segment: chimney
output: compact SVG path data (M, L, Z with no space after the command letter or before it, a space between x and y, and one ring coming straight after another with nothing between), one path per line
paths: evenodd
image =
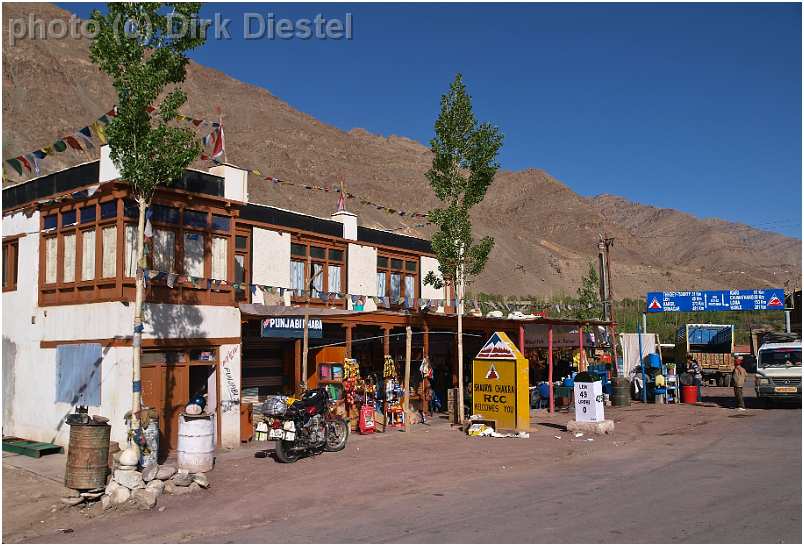
M224 178L224 198L248 203L248 172L244 170L228 164L221 164L209 169L210 173Z
M110 157L110 145L102 145L100 152L99 179L98 182L102 183L120 178L120 172L119 170Z
M357 216L350 212L343 210L335 212L331 216L332 219L343 224L343 238L356 241L357 239Z

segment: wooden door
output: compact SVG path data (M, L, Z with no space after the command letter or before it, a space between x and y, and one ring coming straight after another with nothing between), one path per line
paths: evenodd
M163 362L154 362L142 368L142 388L143 404L155 409L159 419L160 427L160 456L178 448L178 423L180 414L188 402L189 393L188 376L188 367L184 364L170 364Z

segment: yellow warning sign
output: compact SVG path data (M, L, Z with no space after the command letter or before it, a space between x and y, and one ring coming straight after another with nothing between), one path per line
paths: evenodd
M473 382L472 386L473 406L473 414L482 415L484 419L495 420L496 429L529 431L529 403L528 362L504 332L496 332L486 343L473 361Z

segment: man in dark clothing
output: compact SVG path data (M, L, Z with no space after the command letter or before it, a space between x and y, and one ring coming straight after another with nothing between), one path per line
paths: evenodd
M742 358L738 357L735 361L735 367L732 375L737 409L739 411L745 411L743 395L743 387L748 373L742 365Z
M702 369L698 362L691 355L687 355L687 372L693 377L694 383L697 387L697 401L700 402L702 401Z

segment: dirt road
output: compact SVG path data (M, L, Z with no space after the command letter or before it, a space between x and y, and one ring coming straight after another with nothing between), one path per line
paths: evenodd
M729 389L706 389L708 406L642 406L607 409L607 416L616 419L616 433L603 437L576 437L559 429L572 416L538 411L530 439L467 438L440 420L409 435L398 432L351 438L347 450L286 465L255 456L255 445L220 455L211 475L212 489L189 496L159 498L164 512L107 513L97 517L82 516L75 508L57 510L21 530L3 534L5 541L60 542L653 542L801 542L801 407L753 409L741 414L730 408ZM8 499L6 489L15 487L4 473L4 502ZM4 523L15 509L3 502ZM65 535L56 528L73 528L74 532Z

